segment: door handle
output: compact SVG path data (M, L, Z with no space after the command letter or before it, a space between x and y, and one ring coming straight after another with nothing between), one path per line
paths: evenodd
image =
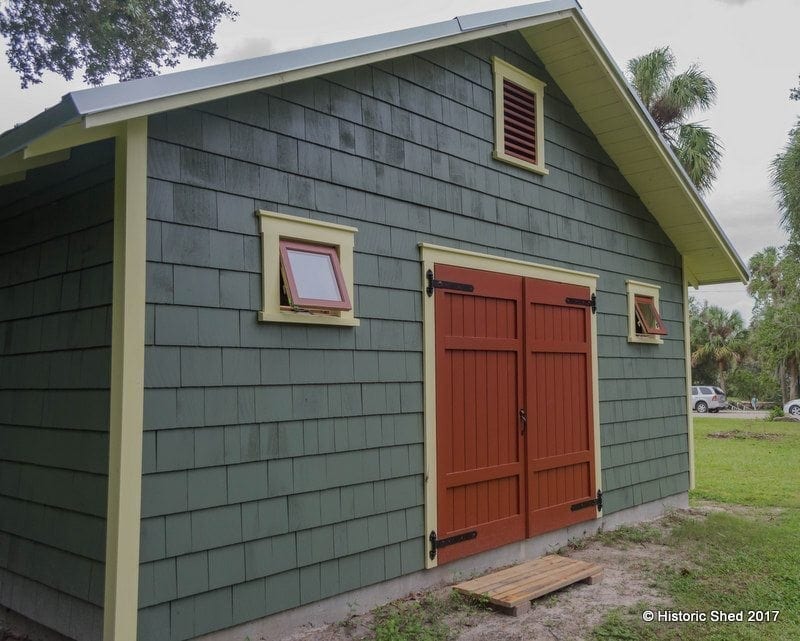
M519 410L519 418L521 422L521 434L525 434L527 426L527 415L526 410L523 408Z

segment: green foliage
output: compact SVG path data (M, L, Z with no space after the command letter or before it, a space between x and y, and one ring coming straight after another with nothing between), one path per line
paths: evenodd
M751 277L747 290L754 299L754 315L752 325L752 345L766 367L780 370L782 379L788 380L789 390L782 392L783 401L796 397L798 388L798 364L800 360L800 325L797 321L800 316L800 246L792 242L784 248L768 247L754 255L749 262Z
M726 391L729 398L735 398L742 399L748 403L754 395L759 401L776 402L781 402L780 387L772 370L762 370L757 360L753 359L733 371L728 378Z
M485 599L472 600L452 591L447 597L440 597L433 593L426 594L420 600L398 601L374 610L374 641L450 641L456 637L458 628L464 625L470 617L473 617L484 609L487 603Z
M690 309L690 323L691 359L693 370L693 382L700 384L707 383L711 380L726 390L728 375L742 360L747 352L747 335L741 315L736 311L729 312L718 306L712 306L707 303L700 307L694 302Z
M770 176L778 201L779 209L782 215L781 224L789 234L792 242L800 242L800 119L797 124L789 133L789 139L783 150L773 159L770 169Z
M717 137L704 125L687 121L696 111L705 110L712 106L716 98L716 86L712 79L695 63L685 71L675 75L675 59L669 47L662 47L632 59L627 63L631 83L693 182L700 190L710 189L720 165L723 148Z
M598 533L597 538L604 543L621 544L639 544L660 542L662 535L662 531L657 527L648 523L643 523L636 525L624 525L614 530L609 531L605 531Z
M773 421L774 419L779 418L784 416L783 407L779 405L770 409L767 418L769 421Z
M709 128L698 123L680 124L678 134L673 145L676 155L694 184L702 189L707 189L711 187L722 158L723 148L718 139Z
M84 69L84 82L95 85L101 84L106 77L113 74L124 80L154 75L161 67L175 67L183 56L202 60L212 55L217 47L213 40L214 31L223 18L233 19L238 15L228 3L222 0L129 0L125 2L114 0L5 0L0 7L0 32L8 41L6 53L9 65L19 76L23 88L40 82L45 71L52 71L69 80L76 69Z

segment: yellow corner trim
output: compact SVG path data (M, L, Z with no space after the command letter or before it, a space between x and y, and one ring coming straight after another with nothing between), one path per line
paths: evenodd
M288 238L337 247L340 264L350 299L355 306L354 289L354 237L357 232L357 228L349 226L258 209L256 213L260 221L262 240L262 309L257 318L262 322L271 322L355 327L361 324L354 314L354 309L341 311L335 314L313 314L283 310L280 305L280 283L279 240Z
M438 263L499 273L585 286L594 294L599 275L514 259L425 243L419 245L422 266L421 275L421 289L423 293L427 285L425 274ZM437 530L438 517L436 447L436 412L435 311L434 298L423 295L424 439L425 470L424 475L424 509L425 533ZM597 336L597 316L591 314L593 411L594 415L595 478L597 490L602 488L600 432L599 391ZM427 569L438 566L437 558L430 559L430 544L426 537L425 557L424 562Z
M103 640L108 641L136 641L137 635L141 486L143 410L143 382L145 326L147 128L147 118L126 122L116 140L112 317L112 331L109 454Z
M684 257L683 262L683 299L684 347L686 387L687 425L689 465L689 490L695 489L695 455L692 397L691 389L692 385L691 358L691 331L689 307L689 284L690 274Z

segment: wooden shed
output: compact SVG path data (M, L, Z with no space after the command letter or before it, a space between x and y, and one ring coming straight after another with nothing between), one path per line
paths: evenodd
M554 0L393 33L76 92L0 139L0 604L79 641L184 640L227 629L218 639L270 633L278 614L313 604L370 603L469 569L533 555L544 545L686 504L692 476L687 287L746 280L746 268L574 1Z

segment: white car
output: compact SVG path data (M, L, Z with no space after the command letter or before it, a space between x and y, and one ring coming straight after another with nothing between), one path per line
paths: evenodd
M783 408L785 414L787 414L799 419L800 419L800 399L794 399L785 404Z
M703 413L710 412L715 413L726 407L727 403L725 392L718 387L712 386L692 386L692 406L693 410L699 413Z

